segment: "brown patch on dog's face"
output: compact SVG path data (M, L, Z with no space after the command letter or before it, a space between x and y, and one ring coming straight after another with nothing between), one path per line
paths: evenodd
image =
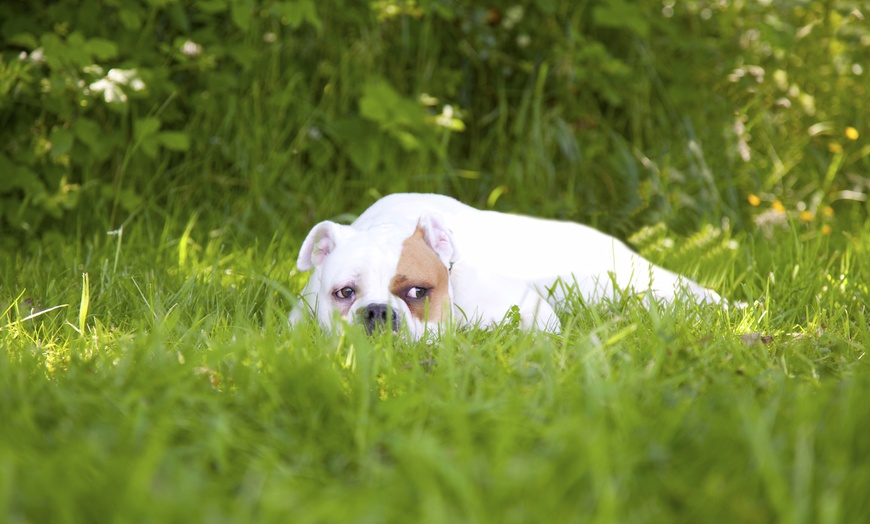
M441 322L444 306L449 307L449 272L433 249L425 242L423 229L417 228L414 233L403 242L402 249L395 275L390 282L390 292L404 301L408 306L413 316L422 321Z

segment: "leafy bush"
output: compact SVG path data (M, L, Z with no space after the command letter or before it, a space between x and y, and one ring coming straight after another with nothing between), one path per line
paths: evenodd
M162 182L179 183L184 176L201 176L169 169L195 141L199 154L213 137L199 129L197 115L203 110L217 116L230 98L238 96L239 72L257 64L249 59L260 53L248 36L255 12L266 17L277 26L299 27L305 22L320 26L311 2L277 2L255 11L252 2L214 0L186 6L170 1L109 2L86 0L79 2L42 2L5 4L1 7L3 52L0 56L0 105L3 109L0 158L0 207L3 211L0 221L19 231L35 230L48 218L62 219L65 212L76 207L86 193L90 207L110 206L112 216L131 213L145 205L143 200L161 195Z
M615 232L633 231L643 222L666 220L693 230L701 222L727 215L739 227L753 212L746 195L814 214L827 208L866 216L868 148L861 143L870 33L850 2L583 1L528 0L507 5L469 2L382 0L369 4L345 1L162 0L112 1L4 3L0 13L0 223L22 237L73 221L86 229L121 226L128 217L144 212L199 211L279 228L286 217L343 212L361 196L408 190L450 192L476 204L589 221Z

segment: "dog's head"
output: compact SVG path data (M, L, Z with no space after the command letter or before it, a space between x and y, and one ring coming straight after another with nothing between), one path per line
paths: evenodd
M453 292L450 279L450 269L458 254L451 234L440 217L424 213L416 223L383 225L362 230L328 221L317 224L304 241L296 265L302 271L314 270L305 291L308 307L324 327L331 328L336 319L362 324L369 333L379 329L407 332L416 339L451 318Z

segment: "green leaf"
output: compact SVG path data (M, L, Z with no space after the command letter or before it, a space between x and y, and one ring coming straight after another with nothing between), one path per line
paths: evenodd
M224 0L202 0L195 3L196 9L208 14L213 14L220 13L226 11L227 7L227 2Z
M385 81L381 79L375 79L368 82L363 88L363 96L360 101L360 112L365 117L387 127L398 126L418 126L425 123L425 115L421 107L415 101L404 98Z
M135 124L134 133L136 139L137 145L145 155L151 158L156 158L160 144L160 137L158 133L161 123L159 119L154 117L148 117L140 120Z
M143 198L130 188L123 188L118 195L118 201L123 209L129 212L133 211L141 205Z
M397 140L405 150L417 150L424 146L431 148L437 147L433 144L434 128L426 124L427 116L424 110L416 101L403 97L397 92L384 80L378 78L370 81L363 87L363 96L359 102L360 112L364 117L379 124L380 128Z
M191 30L191 26L190 19L184 6L177 2L170 4L166 11L166 12L174 27L178 29L183 34L188 34Z
M242 44L234 46L227 51L228 55L232 57L238 64L246 70L250 68L255 63L261 54L261 50L253 46Z
M592 9L592 15L594 22L599 25L605 27L619 29L627 29L642 37L648 36L649 32L649 21L644 15L640 8L623 0L610 0Z
M100 137L101 131L99 125L92 120L85 118L80 118L73 122L71 128L76 137L90 147L94 145L100 141Z
M128 8L124 8L119 11L119 19L122 25L125 29L133 31L141 29L142 23L142 18L138 12Z
M116 44L110 40L99 38L91 38L86 41L85 48L88 52L100 61L108 60L114 58L118 55L118 49Z
M79 31L73 31L67 38L66 44L71 47L78 49L84 49L86 42L84 35Z
M244 31L248 31L250 28L251 22L253 15L253 4L248 0L233 0L230 6L230 17L235 26Z
M35 49L39 46L39 42L35 36L31 33L19 33L9 37L8 43L26 48L31 50Z
M401 100L398 94L384 81L380 79L376 79L368 82L363 88L363 95L359 102L360 112L363 116L375 122L383 124L391 122L394 119L391 108Z
M158 154L160 143L159 139L159 135L149 135L144 139L139 142L139 148L144 154L150 158L155 158Z
M156 133L160 129L161 123L159 119L154 117L147 117L136 122L134 134L137 140L142 140Z
M62 128L55 128L49 136L49 141L51 145L50 156L52 158L57 158L67 153L71 148L74 142L74 136L72 132Z
M294 1L287 1L281 2L271 7L272 11L276 13L291 27L295 29L301 26L303 22L308 22L318 30L318 32L322 30L322 23L317 13L316 6L312 0L298 0Z
M376 126L369 121L356 117L338 120L326 131L340 146L340 151L349 156L350 160L359 171L365 173L373 172L381 158L381 139L378 135Z
M21 174L17 172L17 166L4 155L0 154L0 170L5 176L0 176L0 193L6 192L15 188L19 187Z
M0 193L15 189L20 189L24 191L25 195L31 198L46 193L46 187L33 171L24 166L18 165L3 155L0 155L0 173L4 174L0 178Z
M105 135L99 125L91 119L80 117L71 124L71 130L77 140L84 143L97 160L105 160L110 154L113 143L111 140L107 140Z
M189 149L190 143L189 137L185 132L175 131L165 131L158 134L157 137L159 143L168 149L175 151L185 151Z
M391 134L396 138L397 138L401 146L407 151L413 151L421 148L423 144L421 142L416 136L406 131L399 129L391 131Z

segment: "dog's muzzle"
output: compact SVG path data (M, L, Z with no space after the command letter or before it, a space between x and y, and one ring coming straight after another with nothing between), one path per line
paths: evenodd
M364 325L369 336L378 329L385 329L389 324L392 332L398 332L401 323L401 319L398 312L393 308L385 304L369 304L358 312L359 322Z

